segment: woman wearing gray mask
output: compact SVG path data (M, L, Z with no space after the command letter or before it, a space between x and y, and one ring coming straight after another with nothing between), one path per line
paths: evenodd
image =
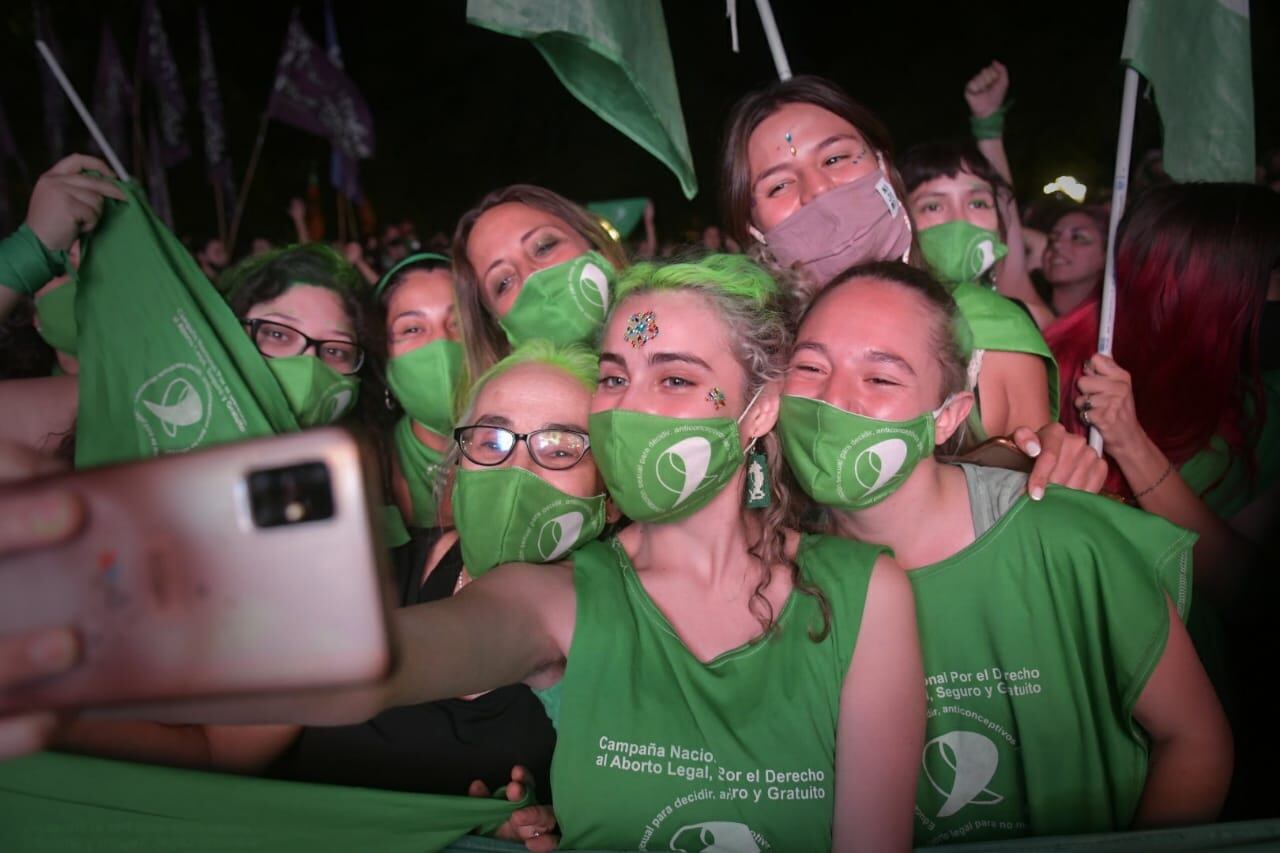
M902 180L893 162L891 138L878 118L829 81L815 77L796 77L743 97L729 117L721 176L723 214L731 236L745 245L755 245L766 261L796 276L796 286L810 298L847 268L865 262L901 260L922 268L926 265L914 235ZM1049 378L1044 361L1033 355L1014 351L978 349L970 355L969 383L977 392L982 429L989 436L1007 436L1018 426L1042 427L1049 422Z

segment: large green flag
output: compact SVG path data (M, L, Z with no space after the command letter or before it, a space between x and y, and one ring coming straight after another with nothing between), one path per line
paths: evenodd
M1254 117L1248 0L1130 0L1122 57L1152 83L1164 130L1163 161L1166 172L1177 181L1231 181L1252 183L1255 178Z
M687 199L697 194L697 183L682 112L660 0L467 0L468 22L500 33L532 41L569 91L587 106L666 165L678 178Z
M299 430L299 425L276 378L224 300L173 234L157 219L136 185L124 184L128 202L106 201L104 213L83 251L76 296L80 365L78 418L76 428L76 466L83 467L190 450L213 444Z
M330 851L378 851L382 853L428 853L445 849L453 841L473 830L490 831L530 800L512 804L504 799L433 795L253 778L50 753L44 753L0 764L0 851L185 851L268 851L275 853Z

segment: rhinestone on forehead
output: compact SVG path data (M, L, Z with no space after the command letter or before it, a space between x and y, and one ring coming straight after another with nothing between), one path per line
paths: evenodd
M633 313L629 318L624 333L624 340L631 344L633 348L641 347L659 334L659 328L656 321L656 315L652 310L641 313Z
M789 130L785 132L784 137L789 146L790 154L795 157L797 152L793 140L792 134Z

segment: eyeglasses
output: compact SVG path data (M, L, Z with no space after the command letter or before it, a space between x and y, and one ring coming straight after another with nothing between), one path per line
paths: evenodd
M314 349L318 358L341 374L355 374L364 362L364 350L354 342L339 340L317 340L288 325L262 319L242 318L241 322L248 330L259 352L270 358L288 357L302 355L310 349Z
M456 427L453 434L463 455L474 464L488 467L500 465L512 455L518 442L524 442L533 461L541 467L553 470L569 469L581 460L589 448L589 436L579 431L555 428L537 430L522 434L499 426L481 425Z

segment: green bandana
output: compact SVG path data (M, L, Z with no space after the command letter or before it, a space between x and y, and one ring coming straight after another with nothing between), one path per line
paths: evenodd
M610 494L623 513L635 521L663 523L681 520L703 508L719 493L742 465L744 456L737 425L733 418L683 419L619 409L593 413L588 420L592 451Z
M77 328L75 312L75 302L77 287L74 277L65 283L35 298L35 309L40 322L40 334L47 343L56 350L73 355L77 354Z
M320 359L312 356L301 355L288 357L266 359L268 366L276 377L299 424L305 428L334 423L349 411L355 403L359 389L358 377L340 374Z
M387 383L401 405L412 418L440 436L449 436L453 424L453 403L454 390L462 370L463 349L456 341L442 339L389 359L386 372Z
M533 339L545 339L559 345L582 343L595 347L597 335L603 324L609 306L614 269L598 252L591 251L567 262L535 272L526 279L510 311L499 321L513 347Z
M414 434L412 417L406 415L399 420L394 429L394 437L401 473L406 481L412 503L412 525L422 528L430 528L438 525L438 512L435 482L443 454L426 445Z
M458 468L452 499L455 525L460 539L464 564L472 577L477 577L497 565L510 562L550 563L598 536L604 525L604 495L582 498L566 494L532 472L519 467L504 467L485 470Z
M782 398L778 425L784 457L804 491L819 504L853 510L870 507L887 498L905 482L921 459L932 454L934 446L936 410L906 421L884 421L845 411L820 400L784 394Z
M999 260L1008 255L1008 247L1001 242L997 233L974 225L964 220L954 220L919 231L918 238L923 256L933 274L943 283L951 286L964 282L976 282Z

